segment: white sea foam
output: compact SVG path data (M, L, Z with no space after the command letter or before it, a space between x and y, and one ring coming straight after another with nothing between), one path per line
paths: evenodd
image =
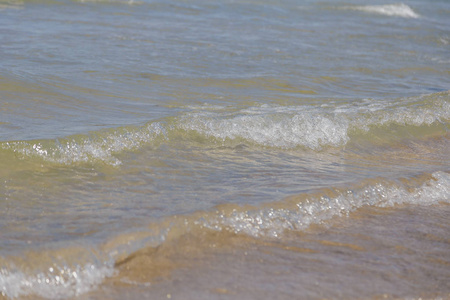
M243 233L254 237L265 236L277 237L286 230L303 230L313 224L319 224L336 216L346 215L353 211L364 206L387 207L404 204L423 205L432 205L441 202L450 203L450 174L443 172L435 172L431 180L427 181L423 185L412 190L402 185L381 182L370 184L358 189L338 192L333 196L312 196L297 202L296 209L288 208L272 208L241 211L235 210L229 214L219 211L217 217L202 225L215 230L229 230L236 233Z
M83 267L79 266L75 268L61 267L63 268L49 267L48 271L32 275L26 274L20 271L11 271L4 269L0 269L0 289L1 295L11 298L15 298L27 295L33 295L42 297L48 299L65 299L83 294L93 289L104 280L104 278L112 276L114 273L113 264L107 264L99 266L91 264L87 264Z
M190 130L198 132L206 136L224 140L242 139L263 146L285 148L303 147L316 150L329 146L337 147L345 145L351 139L351 133L357 131L369 131L372 127L387 126L391 124L419 126L428 126L436 122L446 123L450 117L450 103L444 98L438 98L423 102L415 102L411 99L406 99L405 105L400 106L395 102L379 102L369 101L325 107L297 106L274 106L264 105L260 107L252 107L233 112L215 111L204 110L191 112L178 119L178 126L185 130Z
M412 8L405 4L401 3L397 4L377 5L355 6L349 6L345 8L355 10L361 11L389 16L409 18L418 18L421 16L415 12Z
M338 116L324 114L320 115L309 114L308 112L300 112L295 108L280 108L287 110L284 112L277 108L272 108L268 110L264 108L260 109L245 110L235 113L226 114L209 112L198 112L189 114L180 119L180 126L186 130L194 130L204 135L213 137L224 140L241 138L263 146L287 148L292 148L302 145L309 148L315 149L319 149L324 145L331 145L338 146L346 143L348 140L347 132L348 128L348 124L347 120Z
M156 122L143 127L138 130L123 131L117 130L105 135L91 138L67 139L63 141L57 141L46 145L42 142L31 143L29 142L13 142L9 143L3 148L9 148L25 156L38 156L47 161L64 164L99 161L115 166L120 165L121 162L114 154L122 151L135 149L159 136L164 135L164 128L160 123Z

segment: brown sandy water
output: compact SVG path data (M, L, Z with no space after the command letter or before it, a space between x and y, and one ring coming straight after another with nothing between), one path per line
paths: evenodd
M237 234L208 232L199 236L187 235L160 247L142 250L115 265L120 274L105 281L98 291L83 295L81 299L167 299L389 299L447 299L450 295L450 241L448 231L450 206L446 204L423 207L364 208L350 214L348 218L334 218L324 225L314 226L303 232L290 232L278 239L259 239Z

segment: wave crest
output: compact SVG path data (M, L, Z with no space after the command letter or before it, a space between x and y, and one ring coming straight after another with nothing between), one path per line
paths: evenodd
M205 136L215 138L223 141L239 139L262 146L289 149L300 147L315 150L320 150L326 147L338 147L346 145L351 140L351 135L357 132L362 132L366 133L373 128L393 125L408 126L429 126L435 123L446 123L450 118L450 104L447 99L448 94L444 93L428 97L416 99L407 99L400 107L396 101L380 102L374 102L369 99L360 102L344 104L326 107L316 107L303 105L297 106L275 106L265 105L258 107L252 107L232 112L227 112L220 109L197 111L185 114L177 120L177 126L184 130L197 132Z
M378 14L388 16L408 18L418 18L421 16L415 12L412 8L405 4L399 3L400 4L377 5L356 6L346 7L347 8L353 10L361 11L365 12Z
M67 274L55 275L51 275L43 273L29 276L20 271L11 273L4 270L0 273L0 285L2 288L2 294L11 298L16 298L22 295L29 295L31 294L50 299L57 299L73 297L86 293L102 282L105 277L113 276L114 270L110 267L105 266L98 268L94 264L89 264L83 267L78 267L74 270L66 270Z
M165 129L159 122L155 122L136 130L132 129L114 130L110 132L94 134L90 137L85 136L69 138L54 141L50 140L31 142L26 141L10 142L3 143L1 148L11 150L23 157L39 157L45 160L53 163L69 165L75 163L90 163L98 161L111 165L117 166L123 163L114 155L122 151L127 151L135 149L145 144L155 140L158 136L164 136Z
M385 141L392 133L390 126L401 126L408 136L416 136L419 127L430 133L433 129L426 129L436 125L438 135L447 131L447 124L450 117L450 105L448 92L444 92L416 98L408 98L396 100L374 101L370 99L354 102L316 106L301 105L295 106L276 106L266 105L249 107L241 109L232 109L220 107L197 107L176 117L149 123L141 127L128 127L96 132L86 135L75 136L57 140L3 142L0 149L12 151L21 158L38 157L50 162L69 165L75 163L93 163L99 161L116 167L122 163L118 156L121 152L135 150L146 145L156 146L162 143L171 143L175 147L187 147L195 142L208 146L229 143L233 146L244 143L260 147L270 147L282 149L290 149L301 148L320 151L328 147L343 147L357 135L365 139L373 139L367 133L375 129L379 139Z
M315 195L306 195L294 196L287 200L281 208L272 207L252 210L238 209L218 209L216 217L206 221L202 226L217 230L227 230L236 233L243 233L254 237L265 236L277 237L287 230L303 230L314 224L318 224L337 216L347 215L351 212L364 206L385 207L408 204L417 205L431 205L450 201L450 174L443 172L437 172L432 174L431 178L423 183L420 187L409 188L407 185L397 184L385 181L377 181L373 183L369 183L351 190L329 190Z

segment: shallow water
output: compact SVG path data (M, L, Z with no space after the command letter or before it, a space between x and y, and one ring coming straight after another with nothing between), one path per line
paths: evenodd
M448 298L448 278L448 221L449 205L438 207L406 208L365 208L349 215L349 218L332 220L327 226L320 226L301 231L290 232L281 238L271 239L251 239L246 236L210 235L184 237L175 244L166 244L158 250L138 253L127 261L118 265L121 275L126 276L127 282L134 282L131 286L115 279L106 281L106 296L111 299L167 298L182 299L255 299L268 298L285 299L300 298L304 299L325 298L339 299L384 298L406 299L421 297L427 299ZM81 297L89 299L103 299L105 292L94 291ZM182 246L182 250L171 248Z
M449 122L450 6L447 1L365 2L268 1L0 1L0 223L0 291L4 298L182 298L186 299L257 298L444 298L450 297L448 204L450 199L450 155Z

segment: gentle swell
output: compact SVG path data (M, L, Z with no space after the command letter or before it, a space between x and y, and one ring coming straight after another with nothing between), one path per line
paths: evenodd
M363 100L356 102L317 107L304 105L294 106L272 106L266 105L235 109L216 107L187 108L188 111L177 117L147 124L141 127L120 128L84 135L74 136L57 140L29 141L13 141L0 143L0 149L11 151L20 158L38 157L47 161L60 164L87 163L101 162L112 165L121 165L121 160L116 156L122 152L139 149L145 145L157 146L162 143L173 143L179 148L178 141L183 140L182 146L188 146L193 143L202 143L208 147L227 143L236 144L243 143L259 147L272 147L283 149L305 148L319 151L328 147L343 147L356 135L362 136L375 129L381 131L380 138L392 132L389 126L399 126L404 127L408 135L413 135L418 127L428 128L432 125L440 126L440 132L445 131L450 115L450 104L448 91L421 97L379 101Z

